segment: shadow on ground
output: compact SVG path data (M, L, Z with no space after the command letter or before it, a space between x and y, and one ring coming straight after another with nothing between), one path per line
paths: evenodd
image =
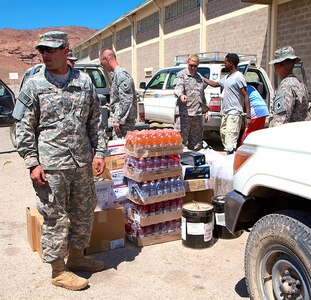
M249 297L249 292L248 294L245 278L243 278L236 284L235 289L235 290L240 297L247 298Z
M106 270L111 269L117 269L118 265L123 262L126 261L134 261L136 256L138 256L141 251L141 248L136 246L132 243L126 240L125 241L125 247L123 248L115 249L112 251L101 252L94 254L90 256L98 260L104 261Z

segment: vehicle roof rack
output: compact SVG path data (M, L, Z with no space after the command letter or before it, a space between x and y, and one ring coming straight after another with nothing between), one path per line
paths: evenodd
M199 61L201 64L208 63L223 63L225 57L229 52L216 51L212 51L210 52L204 52L192 53L193 54L197 54L199 57ZM249 54L235 53L239 56L240 60L240 63L244 61L250 61L252 65L253 64L256 65L257 61L257 55L253 54ZM187 63L188 58L191 53L188 53L188 54L175 55L175 65L178 65Z

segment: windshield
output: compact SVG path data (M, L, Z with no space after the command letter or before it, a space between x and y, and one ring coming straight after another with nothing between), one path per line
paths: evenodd
M106 88L106 83L105 79L103 75L100 71L101 70L95 69L91 69L88 68L80 70L86 72L90 77L92 81L92 82L96 88Z

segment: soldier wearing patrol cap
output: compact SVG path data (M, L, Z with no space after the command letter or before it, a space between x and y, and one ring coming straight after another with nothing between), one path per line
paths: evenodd
M25 84L21 91L17 100L13 115L17 120L17 149L29 170L30 174L37 197L37 208L44 218L42 229L42 236L43 260L52 265L52 284L72 290L81 290L89 284L87 280L74 274L73 271L84 271L95 272L103 270L103 262L88 259L84 257L84 250L89 244L93 222L94 209L97 203L92 172L92 162L97 177L103 172L105 167L105 156L107 156L107 136L100 120L99 101L94 87L88 75L75 69L71 69L67 64L67 58L69 47L66 33L58 31L51 31L40 36L40 43L35 47L41 54L44 65L41 71L32 76ZM65 266L64 259L69 252L68 259Z
M78 59L79 58L75 57L72 50L70 50L68 54L67 60L67 64L72 68L74 68L75 63Z
M101 64L105 70L109 72L113 72L113 76L112 81L110 92L110 102L111 116L113 124L113 130L112 135L113 139L118 139L125 138L127 131L133 131L135 128L135 120L137 117L137 103L136 92L133 79L129 73L121 66L117 63L115 52L109 48L104 48L99 57Z
M273 64L275 72L281 80L281 82L277 89L273 100L272 117L269 124L270 127L281 125L285 123L301 121L305 121L307 116L308 102L308 90L304 83L301 82L297 77L293 75L293 70L295 63L299 63L302 59L300 57L296 56L293 48L289 46L275 50L275 59L269 62L269 64Z

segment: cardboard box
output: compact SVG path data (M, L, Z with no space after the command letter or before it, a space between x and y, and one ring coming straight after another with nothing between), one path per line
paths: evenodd
M114 156L106 157L105 160L106 164L106 168L108 168L110 170L122 169L124 167L125 159L125 155L118 155Z
M118 140L109 140L108 143L108 151L110 156L115 156L124 155L125 153L125 139L120 139Z
M128 186L126 185L122 185L124 186L113 187L113 191L115 195L115 201L119 203L120 202L124 201L128 198L126 196L128 192Z
M145 217L140 216L136 211L130 208L129 210L128 208L128 217L132 220L140 224L140 226L147 226L173 220L181 219L182 211L178 210L171 212L164 213L156 215Z
M93 175L95 180L99 178L105 179L109 179L111 180L110 170L106 167L104 171L101 175L97 176L95 176L94 167L93 165Z
M126 197L132 201L133 202L143 205L155 203L173 199L183 197L185 196L185 192L184 189L176 192L173 192L162 195L151 196L146 198L137 198L132 195L128 193L127 193Z
M28 239L29 244L33 252L37 250L36 245L36 235L35 224L36 218L35 220L36 215L40 215L36 207L27 207L26 210L27 229L27 233Z
M104 209L111 208L113 207L115 202L116 202L116 198L114 192L112 188L113 184L113 182L114 181L105 179L105 180L95 182L95 188L97 196L97 201L98 199L97 205L94 211L98 211Z
M209 190L198 191L192 192L187 192L185 197L182 198L182 200L184 204L190 202L196 201L197 202L203 202L207 203L212 204L212 200L211 199L214 195L214 191L213 189L209 189Z
M136 246L145 246L157 244L167 242L178 240L182 239L181 238L181 231L176 231L178 232L175 232L164 234L150 236L146 237L138 238L131 235L127 235L128 239L133 242Z
M41 259L42 259L42 245L41 240L42 234L43 216L40 214L39 214L35 216L35 247L37 252Z
M195 179L209 179L210 177L210 165L192 166L185 165L183 166L182 167L182 171L184 180Z
M126 144L125 147L125 153L131 156L133 156L137 158L142 158L160 156L173 155L177 155L183 152L183 145L181 144L177 146L164 146L160 148L151 148L145 147L141 149L138 149L129 145L130 144Z
M105 251L112 250L117 248L124 247L125 243L124 241L125 233L124 214L124 210L122 206L116 205L115 207L95 212L94 217L93 228L89 247L85 251L86 254L90 254Z
M182 167L180 166L166 169L147 172L138 172L133 170L129 168L125 165L123 171L124 169L124 176L135 181L140 182L153 180L171 177L182 176Z
M184 180L184 185L186 192L197 191L207 190L212 188L212 184L211 179L191 179L189 180Z
M112 170L110 171L111 179L112 177L114 187L119 186L126 185L127 182L125 177L124 174L123 169L115 169L117 170Z

